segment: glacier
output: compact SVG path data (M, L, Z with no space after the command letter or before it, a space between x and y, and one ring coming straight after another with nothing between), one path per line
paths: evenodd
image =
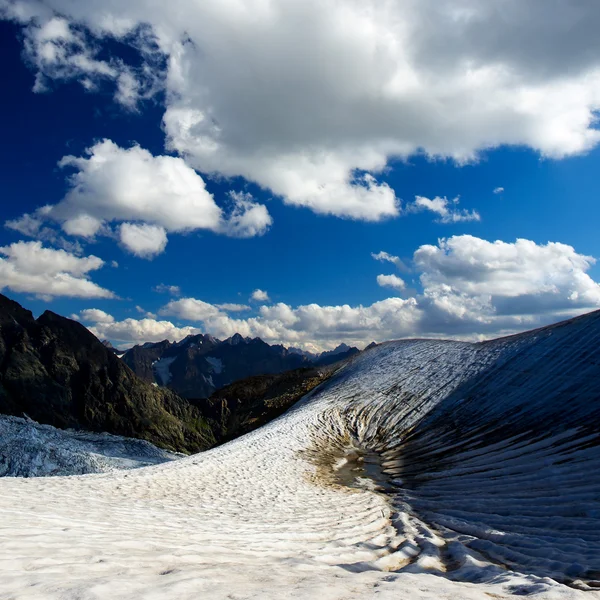
M0 479L0 597L18 598L323 598L482 599L529 595L540 599L600 598L600 311L531 332L484 343L414 340L383 343L355 357L280 418L232 442L197 455L134 470L72 477Z
M144 440L129 438L103 433L95 433L71 429L62 430L24 418L0 415L0 476L33 477L79 475L109 472L116 470L138 468L178 459L185 455L163 450Z

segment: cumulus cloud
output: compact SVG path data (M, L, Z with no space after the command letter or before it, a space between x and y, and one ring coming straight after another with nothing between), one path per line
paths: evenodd
M381 251L377 253L371 253L372 258L381 262L389 262L397 267L401 271L407 271L408 269L402 260L398 257L390 254L384 251Z
M260 289L255 289L252 293L250 297L250 300L258 302L266 302L271 301L267 292Z
M100 339L108 339L115 342L121 349L147 342L159 342L166 339L170 341L178 341L189 335L201 333L200 329L190 326L178 327L169 321L151 318L134 319L130 317L119 322L111 316L98 309L89 309L80 312L79 318L86 324L89 330Z
M185 298L180 300L172 300L159 311L161 315L170 316L174 316L183 319L194 321L204 321L209 318L221 315L220 310L215 306L206 302L192 298Z
M129 223L122 223L119 228L119 236L121 244L130 252L138 257L150 259L163 252L167 244L167 235L164 227L153 225Z
M219 309L226 312L241 312L245 311L250 310L250 306L244 304L230 303L223 303L225 304L220 304L214 305Z
M259 337L270 343L281 343L314 351L332 348L342 341L361 346L370 342L405 337L448 337L469 339L507 334L545 324L600 307L600 285L587 274L595 262L594 258L577 253L573 247L559 243L538 244L529 240L519 239L514 242L488 241L466 234L439 240L436 245L422 245L413 254L413 263L420 274L421 292L407 298L392 297L369 305L351 306L347 304L324 306L314 303L295 307L282 302L260 306L254 314L246 318L234 317L227 313L250 308L243 305L210 303L194 298L171 300L158 311L161 316L189 322L186 327L145 313L147 318L118 321L103 311L87 308L78 315L98 337L111 339L122 346L165 339L176 341L192 333L208 332L223 340L237 332L244 336ZM389 275L383 280L401 288L400 277ZM55 256L37 267L39 271L46 271L48 262L56 266ZM79 266L79 272L87 272L87 266Z
M470 211L458 208L459 201L459 197L449 200L445 197L436 197L431 199L421 196L416 196L415 201L406 207L407 212L420 212L425 210L435 213L438 217L437 222L446 224L453 223L471 221L480 221L481 217L477 211Z
M233 237L238 237L245 238L263 235L272 224L272 219L265 205L254 202L251 194L243 193L230 192L230 197L233 202L233 207L228 217L223 223L222 229L224 233Z
M503 187L496 187L493 191L494 194L499 195L497 194L502 194L505 190L505 188Z
M174 296L178 296L181 295L181 288L176 285L168 285L161 283L154 287L153 291L160 293L167 293Z
M97 224L96 232L104 221L138 221L158 225L171 232L189 231L195 229L218 229L223 214L206 188L203 179L180 158L168 156L155 156L138 146L125 149L106 139L90 147L84 157L66 156L60 162L61 167L74 167L75 172L70 178L70 190L62 201L48 211L49 215L72 227L74 222L94 219ZM88 225L86 235L93 235L92 226Z
M538 244L532 241L518 239L514 243L492 242L466 235L440 240L437 245L423 245L414 252L413 261L420 273L422 292L408 298L391 297L367 306L352 306L348 305L322 306L314 303L295 307L282 303L260 306L256 315L243 319L230 317L217 306L192 298L169 302L160 312L200 324L204 330L222 339L238 332L245 336L260 337L271 343L281 343L313 350L331 348L341 341L362 346L371 341L415 336L468 338L490 337L534 327L600 307L600 285L591 279L587 272L594 263L594 258L579 254L570 246L558 243ZM402 289L402 279L390 274L381 281Z
M115 298L114 293L101 287L89 279L90 272L100 269L105 262L95 256L79 257L64 250L44 247L40 241L21 241L8 246L0 247L0 289L7 288L15 292L31 293L48 298L63 296L86 298Z
M88 33L80 27L74 26L66 19L52 14L51 10L37 2L11 2L6 0L0 4L0 17L4 8L5 15L27 24L24 37L24 47L28 62L37 70L33 91L38 92L45 92L51 89L53 82L78 80L86 91L95 91L108 82L114 86L114 99L124 107L130 110L136 110L139 101L153 96L158 90L163 88L163 74L158 70L149 68L152 64L156 65L160 58L157 52L153 52L151 39L144 40L144 31L142 27L129 38L135 45L143 44L146 62L141 68L128 65L122 60L116 57L100 58L101 48L93 42Z
M26 236L37 237L43 224L43 220L36 216L27 213L16 219L6 221L5 226Z
M78 319L87 322L106 324L110 324L116 322L113 316L99 309L85 309L81 311L78 316Z
M91 146L83 157L64 156L59 165L76 169L69 179L70 190L58 204L41 207L34 213L5 223L9 227L33 237L40 233L43 222L54 221L59 223L66 234L88 238L109 232L109 223L121 222L118 230L119 238L125 249L138 256L149 258L163 252L167 243L167 233L179 233L202 229L238 237L250 237L264 234L271 222L271 218L265 206L252 201L249 195L231 194L232 209L226 214L206 189L204 179L180 158L169 156L156 156L136 145L123 149L108 139Z
M422 271L421 280L427 296L436 302L445 301L460 302L461 298L477 300L481 305L478 309L479 313L497 316L524 316L589 308L600 305L600 286L586 273L595 262L595 258L576 253L573 247L564 244L551 242L541 245L529 240L519 239L514 243L498 241L492 242L466 235L442 240L436 245L422 245L414 254L415 265Z
M377 276L377 282L380 287L388 287L396 289L401 290L405 289L406 285L403 279L393 274L388 275L381 274Z
M151 312L152 311L147 311L142 307L136 304L135 308L138 313L142 314L147 318L152 319L156 319L157 315L156 314Z
M547 157L560 158L589 151L600 142L595 116L600 108L600 6L596 0L554 3L550 11L546 0L449 0L441 6L438 0L379 2L375 0L324 2L316 0L278 0L227 5L217 0L176 0L176 11L170 3L51 0L3 1L6 15L24 24L26 52L38 75L38 88L53 80L76 79L90 90L106 79L114 84L118 100L129 104L160 86L166 91L166 109L163 121L168 147L201 172L248 179L273 192L289 204L307 207L317 212L374 221L398 215L398 198L379 176L391 160L421 152L430 157L449 157L460 162L476 159L480 152L503 145L527 146ZM107 40L133 45L142 59L141 68L106 56Z

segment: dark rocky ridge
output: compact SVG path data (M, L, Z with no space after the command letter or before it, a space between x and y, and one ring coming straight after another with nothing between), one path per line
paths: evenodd
M30 312L0 293L0 413L16 416L26 416L38 422L61 428L73 428L143 439L165 449L189 453L201 451L255 429L283 413L305 394L330 376L337 369L346 352L335 353L337 364L317 367L311 366L280 373L267 372L284 369L291 354L281 346L270 346L259 339L249 340L236 335L222 343L207 335L193 336L177 344L166 342L138 346L128 352L143 377L138 377L110 346L100 341L80 323L47 311L36 320ZM203 345L211 357L231 366L232 376L265 369L267 373L244 378L224 387L210 398L186 399L166 388L152 383L156 374L152 363L162 358L173 358L170 372L191 395L195 391L194 382L205 373L207 362L202 351L196 351ZM307 365L303 357L296 354L294 360Z
M144 439L164 448L187 452L195 452L209 447L215 443L211 426L198 409L169 390L159 388L141 380L110 350L99 341L81 324L48 311L44 312L37 320L17 303L0 294L0 413L18 416L27 415L36 421L62 428L71 427Z
M273 375L296 369L334 364L359 352L358 348L351 348L343 344L334 350L317 355L290 350L281 345L270 345L259 338L249 339L237 334L223 341L218 340L211 336L201 334L189 336L180 342L172 343L166 340L155 344L150 343L133 347L123 355L122 360L140 377L148 382L164 386L187 398L208 398L216 391L236 381L259 375Z

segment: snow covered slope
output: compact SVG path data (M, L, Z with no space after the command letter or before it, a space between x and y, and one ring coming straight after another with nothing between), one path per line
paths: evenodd
M277 421L226 445L182 460L132 471L82 477L0 480L0 596L15 598L311 598L478 599L530 595L539 598L597 598L600 574L600 312L548 328L484 344L414 340L383 344L361 354Z
M93 473L109 472L120 469L131 469L160 463L180 458L184 455L173 454L158 448L143 440L110 435L105 433L94 433L71 430L62 430L21 418L0 415L0 476L34 477L56 475L75 475Z

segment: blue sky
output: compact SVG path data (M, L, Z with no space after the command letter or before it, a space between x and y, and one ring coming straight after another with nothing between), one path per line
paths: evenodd
M184 43L180 22L161 32L162 14L148 16L146 2L138 0L125 10L112 2L105 10L132 23L124 28L102 24L101 2L90 2L86 11L64 0L46 3L2 1L0 7L7 20L0 21L2 64L1 216L0 286L3 292L40 314L46 308L81 319L96 333L122 346L205 330L224 338L236 331L275 342L322 349L343 341L359 344L406 336L487 337L524 329L594 309L600 305L599 268L590 257L600 256L598 236L598 150L594 116L600 105L600 88L593 79L600 64L589 63L587 46L574 47L566 68L551 54L542 70L538 50L560 25L553 21L512 44L528 44L518 57L486 47L476 34L467 50L451 39L450 50L479 61L482 70L507 64L520 78L483 79L475 107L466 109L460 68L442 93L433 86L414 106L404 89L391 88L402 57L390 54L397 62L373 82L312 74L321 63L336 65L336 31L317 30L324 42L318 62L307 50L277 38L269 44L251 35L247 49L228 18L180 1L191 24L213 16L230 44L216 43L202 27L189 26L190 43ZM403 67L425 80L441 57L424 55ZM300 26L308 37L317 35L311 23L328 23L326 11L317 6ZM355 36L349 19L346 52L355 52L358 62L370 40ZM396 10L422 34L417 17L399 0ZM527 111L510 98L512 93L540 102ZM371 85L378 94L393 94L381 107L376 94L353 100ZM382 251L401 259L407 268L371 256ZM189 115L211 115L209 120L186 130ZM94 220L91 234L73 220L83 214ZM236 70L245 56L248 62L235 78L223 76L225 66ZM481 19L491 18L481 2L468 2ZM580 5L592 20L600 16L593 2ZM510 1L507 21L525 18ZM389 276L396 287L379 285L377 275ZM267 76L259 88L246 72ZM534 66L540 81L522 83ZM207 139L220 147L210 155L202 145ZM131 191L141 209L125 208ZM269 299L250 299L255 289L266 291ZM568 38L582 34L572 27L558 33ZM278 45L287 61L275 69ZM154 289L161 284L180 288L174 293ZM37 221L34 229L25 227L24 214ZM296 17L280 13L283 27ZM389 27L375 15L372 27ZM64 156L76 157L60 168L57 164ZM246 310L229 310L228 304L246 305ZM160 190L146 203L150 188ZM113 167L96 167L101 158ZM532 12L543 5L530 1Z

